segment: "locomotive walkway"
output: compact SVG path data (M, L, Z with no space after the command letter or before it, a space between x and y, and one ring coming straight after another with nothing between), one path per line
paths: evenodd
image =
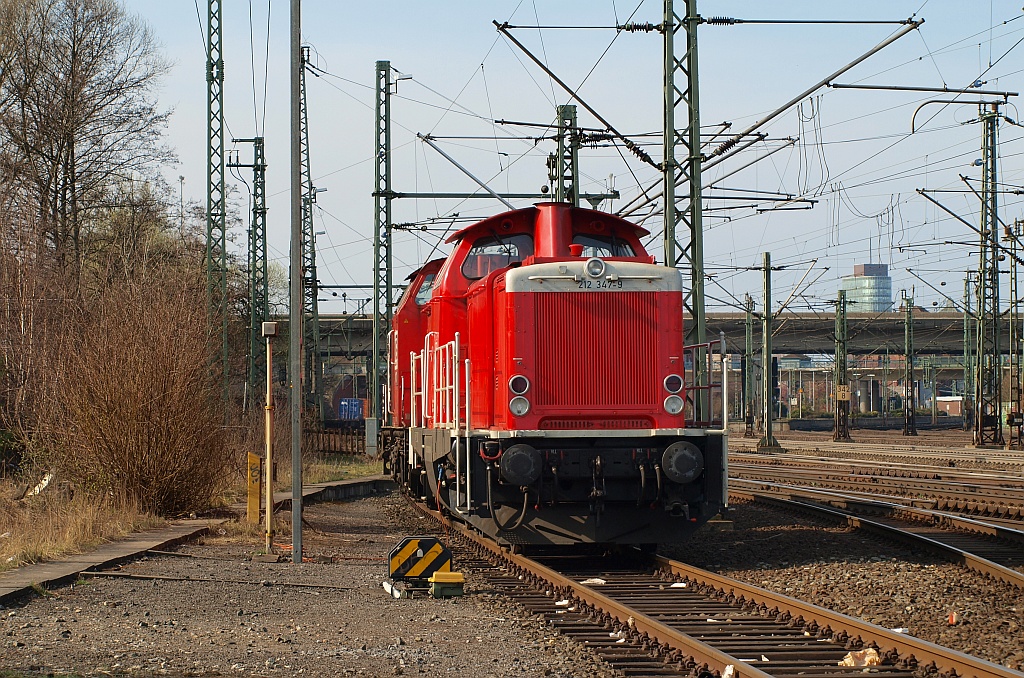
M0 574L0 607L38 590L64 585L76 581L83 572L100 570L136 558L150 550L162 550L197 537L227 519L195 519L176 521L167 527L133 534L122 540L105 544L87 553L71 555L58 560L27 565ZM369 495L386 487L392 481L384 475L303 486L303 503L335 501ZM290 491L275 493L275 510L290 509L291 495ZM230 508L244 514L245 504L236 504Z

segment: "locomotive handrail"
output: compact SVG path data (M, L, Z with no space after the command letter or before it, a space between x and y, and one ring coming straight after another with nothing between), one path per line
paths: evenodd
M421 356L423 379L423 410L422 425L455 430L458 436L463 429L462 377L460 360L461 346L460 334L456 332L453 340L444 344L439 344L438 332L429 332L424 339L424 346Z
M422 376L422 366L417 364L421 362L421 356L412 350L410 353L410 425L414 427L422 426L422 420L424 404L425 391ZM417 376L420 376L420 389L417 391ZM421 406L417 409L417 397Z
M713 371L713 347L725 345L720 341L683 346L684 360L684 386L683 391L684 401L693 408L693 396L703 394L708 403L708 420L688 418L688 423L701 428L708 428L721 423L721 431L727 430L727 388L723 385L727 380L727 372L725 364L725 354L722 350L722 382L710 382ZM701 364L707 366L709 380L708 384L699 384L697 378L697 366ZM716 391L721 395L722 412L720 416L715 415L715 397ZM705 355L703 360L698 360L699 353L703 351Z
M422 383L421 383L423 395L422 408L422 418L421 425L426 427L433 416L433 397L431 393L428 399L430 368L430 348L432 338L438 337L437 332L427 332L424 337L424 344L421 356Z
M389 374L393 374L397 372L398 366L398 358L397 332L393 329L388 332L387 339L388 370ZM392 389L389 387L384 389L384 404L383 411L386 415L394 411L392 407ZM404 397L404 386L400 393L400 397ZM402 403L398 402L399 412L401 412Z
M464 449L466 458L465 465L466 484L465 493L465 511L460 507L462 495L460 480L462 473L462 458L458 442L458 433L457 431L455 444L456 474L456 500L454 504L455 510L461 514L471 511L472 507L471 496L471 470L472 466L471 459L471 426L470 422L471 410L470 384L471 380L470 361L467 357L464 362L465 368L465 408Z

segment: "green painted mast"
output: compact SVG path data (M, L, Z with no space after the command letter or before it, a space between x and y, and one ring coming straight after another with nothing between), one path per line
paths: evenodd
M681 19L674 10L673 0L664 0L664 20L661 28L664 39L664 125L662 170L664 191L664 253L666 265L678 267L690 272L689 289L684 296L684 308L689 316L684 341L687 346L706 343L701 177L702 159L700 136L698 73L697 27L704 20L697 14L696 0L685 0L685 17ZM700 386L708 385L709 377L704 352L697 351L698 358L694 366L696 383ZM710 403L700 390L695 412L697 421L707 422L710 417ZM675 53L675 35L681 28L685 37L685 50L681 59ZM680 177L689 185L688 204L675 192ZM676 109L684 110L687 117L685 128L680 132L676 125ZM679 231L688 231L688 240L684 245L678 242ZM686 156L681 164L677 159L677 147ZM682 75L682 90L676 80L677 72Z
M367 415L367 445L375 444L376 424L385 416L384 405L384 393L387 382L388 339L393 311L392 300L391 203L394 196L391 190L391 142L390 127L391 67L390 61L376 61L376 152L374 238L374 277L373 344L370 365L369 411Z
M847 302L845 290L838 290L835 317L835 356L833 386L835 393L835 416L833 441L838 442L851 442L849 422L850 398L850 392L847 368L848 347Z
M973 443L978 446L1003 446L1004 440L1002 429L1001 362L1000 337L999 273L997 161L996 131L999 114L998 103L980 105L979 116L983 126L982 146L983 150L982 179L981 231L979 256L977 348L977 372L975 386L975 409Z
M228 315L227 309L226 207L223 102L222 7L221 0L209 0L208 7L207 61L206 70L208 101L207 133L208 143L207 174L207 216L206 241L207 301L209 330L212 334L219 324L221 338L221 350L220 365L223 388L222 396L226 404L229 393Z
M913 316L914 300L912 296L905 296L905 351L904 396L904 423L903 436L916 436L916 399L914 379L914 359Z
M246 408L261 401L266 381L266 370L264 357L265 343L262 333L262 323L269 320L269 295L267 273L266 209L266 166L264 137L258 137L243 139L234 139L234 143L253 143L253 161L251 165L231 161L226 166L236 168L249 167L253 168L252 214L248 240L249 339Z
M311 176L306 77L309 47L302 47L301 54L300 87L300 139L301 205L303 316L303 397L304 409L315 416L318 423L323 421L323 386L318 307L319 284L317 278L313 206L316 201L317 190L313 185Z
M577 110L575 105L559 105L557 109L558 125L558 146L556 160L557 166L555 179L555 202L569 202L575 207L579 207L578 170L579 133L577 127Z

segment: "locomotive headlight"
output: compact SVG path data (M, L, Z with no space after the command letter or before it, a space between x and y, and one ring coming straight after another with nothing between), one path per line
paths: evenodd
M676 395L669 395L664 402L664 408L666 412L672 415L677 415L683 410L684 402L680 396Z
M588 259L585 265L585 273L592 278L599 278L604 274L606 269L605 262L599 258L595 257Z
M665 390L672 394L677 394L682 390L683 382L682 378L678 375L673 374L666 377L663 383Z
M529 412L530 404L526 398L522 396L516 396L509 401L509 409L512 414L516 416L523 416Z
M523 395L530 389L530 381L524 375L514 375L509 380L508 385L511 392L516 395Z

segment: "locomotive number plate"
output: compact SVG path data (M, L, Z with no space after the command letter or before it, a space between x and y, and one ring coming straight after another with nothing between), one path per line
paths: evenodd
M578 289L591 290L589 289L621 290L623 287L623 282L620 280L602 280L582 279L577 282Z

